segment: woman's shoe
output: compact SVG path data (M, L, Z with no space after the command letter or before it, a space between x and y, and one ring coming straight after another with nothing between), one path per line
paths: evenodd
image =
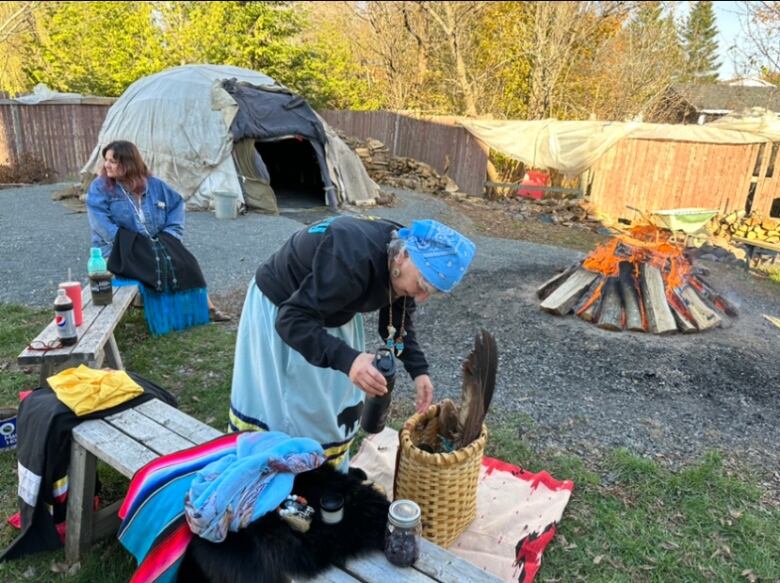
M222 312L218 308L214 307L209 309L209 314L211 322L225 322L233 320L230 316Z

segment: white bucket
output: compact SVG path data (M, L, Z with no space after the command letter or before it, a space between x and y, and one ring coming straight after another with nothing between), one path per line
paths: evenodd
M238 212L238 194L230 192L214 192L214 201L215 215L217 219L236 219Z

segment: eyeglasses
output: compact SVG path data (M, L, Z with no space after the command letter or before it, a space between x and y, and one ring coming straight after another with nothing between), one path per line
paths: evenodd
M48 352L48 351L60 349L64 347L59 339L47 342L36 340L29 343L27 347L29 350L38 351Z

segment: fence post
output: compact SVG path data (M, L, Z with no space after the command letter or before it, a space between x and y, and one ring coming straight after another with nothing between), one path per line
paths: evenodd
M397 156L397 146L399 130L400 120L400 115L396 111L395 116L395 120L393 136L393 141L392 152L393 156Z
M15 104L11 104L10 108L11 110L14 139L14 154L15 159L10 161L13 163L18 163L21 156L23 147L22 132L22 126L19 113L19 106Z

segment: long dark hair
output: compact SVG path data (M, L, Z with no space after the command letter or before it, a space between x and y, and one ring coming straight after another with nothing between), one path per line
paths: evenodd
M138 195L142 194L146 188L147 179L150 174L146 165L137 147L132 142L121 140L110 142L102 151L102 156L104 160L108 151L113 151L114 157L121 166L124 171L124 175L121 179L121 183L129 190ZM104 167L101 171L101 176L105 177L113 188L117 180L107 177Z

